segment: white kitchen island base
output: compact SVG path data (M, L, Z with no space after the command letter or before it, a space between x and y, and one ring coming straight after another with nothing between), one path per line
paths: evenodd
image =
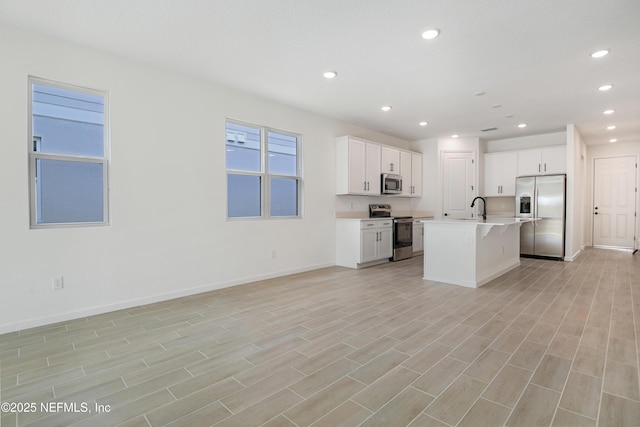
M497 218L484 220L424 220L424 279L439 282L475 288L479 287L520 265L520 226L523 221L515 218Z

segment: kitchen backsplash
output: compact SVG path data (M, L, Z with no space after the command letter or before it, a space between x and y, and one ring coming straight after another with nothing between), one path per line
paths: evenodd
M358 196L336 196L335 200L335 212L360 212L368 214L369 204L390 204L393 211L412 211L412 198L395 197L391 196L387 197L376 196L378 197Z
M511 217L515 216L515 199L514 195L509 197L486 197L487 205L486 212L487 210L487 215L496 216L504 216Z

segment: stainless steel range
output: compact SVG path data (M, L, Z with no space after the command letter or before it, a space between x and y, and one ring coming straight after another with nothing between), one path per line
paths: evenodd
M396 261L412 258L413 254L413 217L407 216L392 217L391 212L391 206L388 204L369 204L369 216L372 218L378 218L393 217L393 257L389 260Z

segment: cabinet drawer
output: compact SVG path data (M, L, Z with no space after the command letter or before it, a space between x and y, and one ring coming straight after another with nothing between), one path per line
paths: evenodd
M361 229L366 229L387 228L391 228L393 224L393 220L391 219L387 219L389 220L381 220L361 221Z
M361 229L371 229L378 228L378 221L361 221Z

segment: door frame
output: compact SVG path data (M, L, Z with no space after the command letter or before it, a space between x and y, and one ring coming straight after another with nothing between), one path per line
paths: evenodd
M638 248L638 235L639 227L638 223L639 219L638 214L639 209L638 202L639 202L638 191L640 175L638 172L638 155L633 153L627 154L621 154L617 155L605 155L592 158L592 171L591 190L589 212L591 235L591 246L595 248L595 223L593 213L595 209L596 171L596 161L599 160L612 159L626 157L633 157L635 160L635 178L634 205L635 211L633 237L633 254ZM600 245L596 247L623 250L629 250L626 248L611 246L602 246Z
M471 158L471 164L472 172L471 170L473 193L474 197L478 195L478 189L479 185L478 180L478 176L479 172L477 159L478 157L476 149L439 149L439 168L438 179L439 181L438 186L440 194L439 203L439 210L438 215L441 216L444 214L444 202L445 196L444 187L445 181L444 177L445 171L445 158L446 154L469 154Z

